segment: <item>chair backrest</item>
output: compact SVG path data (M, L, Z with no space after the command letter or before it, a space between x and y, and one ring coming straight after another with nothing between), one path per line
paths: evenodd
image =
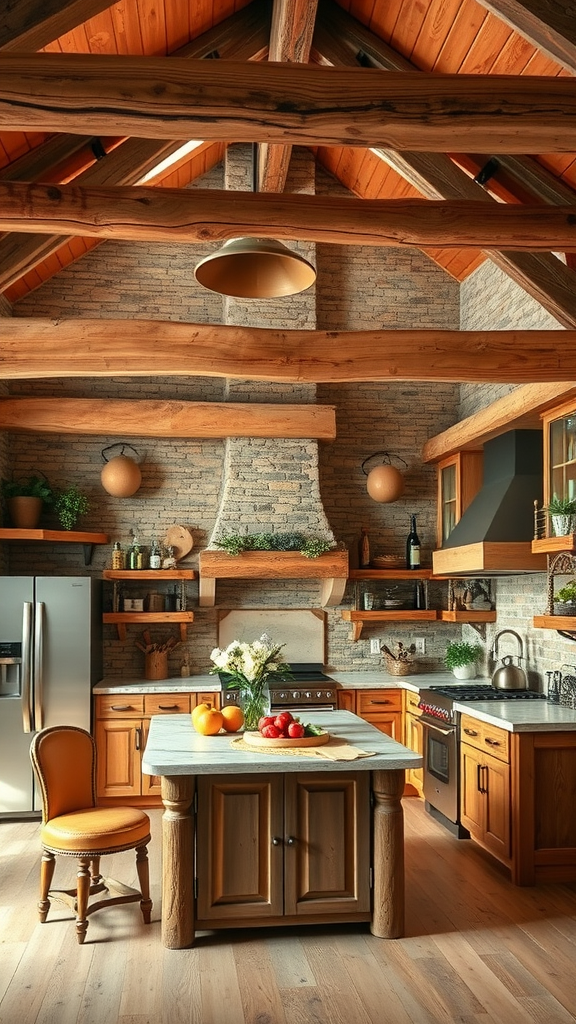
M95 806L95 775L96 753L94 739L86 730L70 726L57 726L42 730L34 736L30 750L30 756L42 790L44 822L65 813Z

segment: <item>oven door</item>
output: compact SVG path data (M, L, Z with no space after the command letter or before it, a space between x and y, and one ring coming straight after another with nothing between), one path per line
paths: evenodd
M457 731L456 726L433 721L423 717L422 722L424 733L424 776L423 791L425 800L453 823L458 823L459 816Z

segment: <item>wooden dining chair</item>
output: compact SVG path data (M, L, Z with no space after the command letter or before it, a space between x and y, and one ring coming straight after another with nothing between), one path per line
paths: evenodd
M111 906L139 901L145 924L150 922L152 905L149 894L149 873L147 845L150 840L150 824L148 815L139 809L127 806L97 807L95 791L96 765L96 750L93 737L85 730L70 726L58 726L44 729L35 735L30 748L31 759L42 790L43 816L41 839L43 850L40 881L39 917L42 924L46 921L52 898L60 900L76 911L76 927L78 942L83 943L87 932L89 915L97 910ZM135 848L140 891L100 875L100 858L105 855ZM56 854L78 858L77 885L75 889L51 889ZM109 895L90 903L90 898L101 893Z

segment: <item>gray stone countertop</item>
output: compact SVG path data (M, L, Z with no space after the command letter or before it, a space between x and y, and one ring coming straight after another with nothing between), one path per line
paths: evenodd
M186 677L175 677L162 680L150 680L143 678L120 678L112 677L104 678L93 687L93 694L132 694L136 691L140 693L161 693L168 692L173 693L220 692L221 686L217 675L203 674Z
M466 703L455 703L455 709L479 720L511 732L576 731L576 710L556 705L546 701L516 701L504 700L497 701Z
M264 771L273 773L360 771L377 771L421 767L423 758L348 711L323 712L322 725L332 736L345 739L351 744L374 755L353 760L333 761L321 756L304 756L296 752L269 750L265 751L240 749L233 742L236 737L232 734L219 734L215 736L202 736L193 729L190 714L152 716L142 763L142 772L149 775L188 775L220 773L237 774L252 774Z

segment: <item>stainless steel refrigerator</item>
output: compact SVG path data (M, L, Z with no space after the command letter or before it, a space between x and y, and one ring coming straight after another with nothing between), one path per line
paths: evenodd
M41 805L30 761L29 751L32 735L44 727L58 725L74 725L91 730L91 686L102 678L102 614L101 581L86 577L46 577L15 576L0 578L0 817L24 817L37 813Z

